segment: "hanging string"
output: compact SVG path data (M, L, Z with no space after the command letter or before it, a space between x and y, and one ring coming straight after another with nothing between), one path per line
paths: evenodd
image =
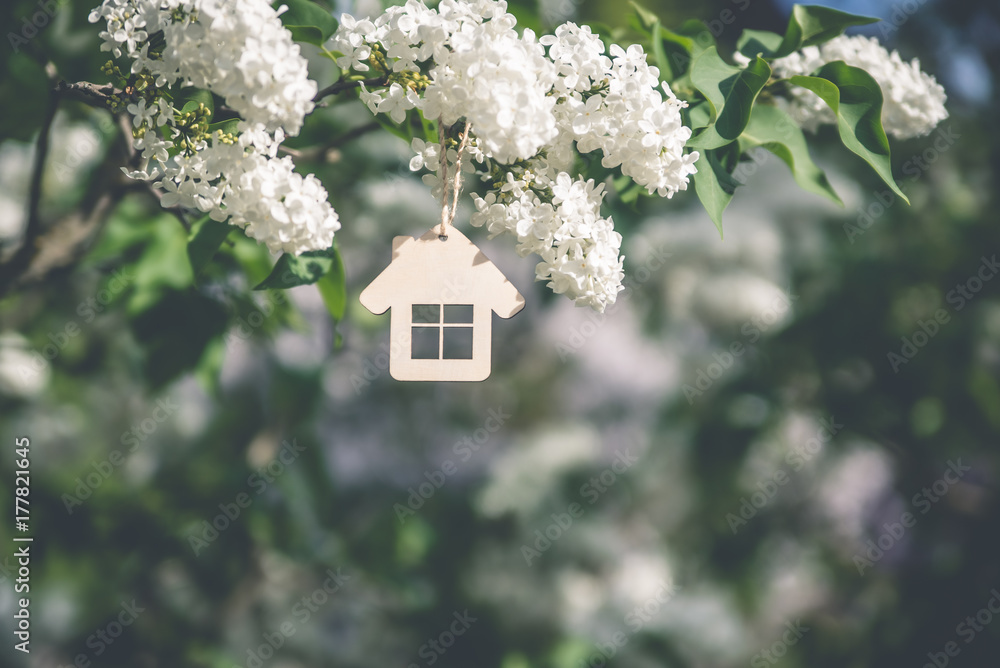
M442 213L438 239L447 240L447 227L453 223L457 208L459 195L462 188L462 158L468 141L471 125L467 120L461 136L457 152L456 167L453 181L449 180L448 171L447 148L445 138L444 124L439 117L438 121L442 190ZM449 191L451 195L451 201L449 205Z

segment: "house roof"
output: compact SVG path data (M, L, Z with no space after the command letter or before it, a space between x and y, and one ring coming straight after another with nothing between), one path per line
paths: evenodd
M524 307L524 298L495 265L464 234L453 227L448 228L447 239L440 240L436 226L418 238L403 236L394 238L391 263L361 293L360 302L373 313L380 314L392 307L421 303L464 303L485 304L503 318L511 317Z

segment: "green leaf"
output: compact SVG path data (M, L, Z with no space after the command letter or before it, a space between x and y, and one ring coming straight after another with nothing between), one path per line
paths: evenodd
M187 255L187 235L181 226L166 220L166 213L160 216L167 221L151 227L149 231L148 242L132 268L134 279L125 310L130 316L134 316L154 304L163 293L172 289L185 290L194 283L194 276Z
M216 252L233 228L229 223L212 220L206 215L203 220L195 224L189 237L187 249L188 257L195 276L199 274L214 256Z
M634 12L629 17L629 24L639 32L648 37L654 33L654 26L659 25L659 20L655 13L652 12L633 0L629 0Z
M776 57L781 57L804 47L822 43L840 35L849 27L866 25L878 22L880 18L853 14L827 7L815 5L794 5L784 39Z
M686 19L676 31L675 34L680 37L690 40L690 50L693 55L696 56L706 49L716 46L715 36L713 34L704 23L696 19Z
M645 192L645 188L639 184L634 182L630 177L625 177L620 180L616 179L614 184L618 193L619 200L624 204L632 206L634 211L639 197Z
M768 31L754 30L746 29L740 36L737 41L737 50L744 55L751 58L761 54L766 57L770 54L776 53L780 47L783 39L781 35Z
M206 391L215 394L219 391L222 367L225 360L226 345L224 336L218 336L207 343L194 371L194 377Z
M144 366L145 377L153 388L159 388L183 373L196 367L212 340L222 336L226 332L227 316L220 302L191 289L178 290L170 289L162 293L150 306L134 316L131 320L132 334L145 353Z
M208 128L210 133L215 133L215 131L220 130L224 133L234 134L238 134L238 125L241 119L235 118L209 124Z
M852 14L822 6L810 5L794 5L783 37L778 42L776 34L763 31L745 31L738 41L737 46L740 52L749 57L759 55L771 59L783 57L804 47L823 43L843 33L846 28L879 22L878 18Z
M837 118L838 130L842 141L847 148L865 160L891 189L905 202L910 203L897 185L892 174L889 144L881 122L883 98L879 85L865 70L847 65L840 60L825 65L813 76L792 76L789 82L815 92L833 110Z
M664 81L664 75L669 73L670 79L674 79L671 65L667 59L663 43L662 32L662 27L657 19L652 29L652 37L651 41L653 54L656 66L660 71L660 78Z
M422 114L418 114L422 125L424 137L424 141L431 143L437 143L439 138L438 137L437 122L432 120L426 119Z
M180 88L174 95L173 100L173 106L183 112L187 112L192 111L198 108L199 104L203 104L209 109L210 113L214 114L214 102L213 97L210 91L193 87Z
M769 151L786 163L799 186L805 190L825 197L843 206L843 203L830 184L825 174L812 160L808 151L806 140L800 128L788 114L777 107L758 105L754 109L748 124L739 139L741 153L755 147L761 147Z
M660 79L671 84L688 72L692 61L692 53L696 45L692 38L674 32L660 25L653 35L653 53L657 60L657 65L661 71Z
M535 32L537 36L547 32L546 28L542 23L542 19L538 10L538 6L534 0L509 0L507 4L507 11L515 17L518 28L528 28Z
M331 13L309 0L280 0L272 6L288 5L288 10L281 14L280 18L283 24L292 34L293 40L308 43L320 46L337 30L338 24Z
M771 76L771 69L763 59L756 58L744 69L735 68L722 61L714 47L709 47L697 57L692 68L692 82L715 107L717 116L715 123L689 141L688 145L696 148L709 149L723 146L737 139L749 121L756 98Z
M696 193L720 233L720 239L723 235L722 220L722 213L728 205L738 184L717 158L714 152L706 151L701 156L697 164L698 169L693 178Z
M338 249L334 245L334 266L316 282L317 287L326 306L332 317L338 322L343 319L347 304L346 276L343 262Z
M397 124L383 114L379 113L374 113L374 120L384 129L391 134L405 141L409 145L412 141L413 137L412 132L411 125L409 121L409 114L414 112L408 112L408 116L402 124Z
M321 278L332 268L335 261L336 251L335 246L324 250L307 251L298 256L286 253L279 258L270 274L260 283L253 290L276 289L286 289L298 286L316 283Z
M713 118L717 118L725 104L725 99L732 81L740 74L740 68L727 64L718 54L714 47L709 47L696 56L691 68L691 80L696 89L702 93L712 106Z
M682 114L686 111L688 121L684 124L693 129L705 127L711 124L712 110L710 103L703 101L691 105L685 110L682 110Z

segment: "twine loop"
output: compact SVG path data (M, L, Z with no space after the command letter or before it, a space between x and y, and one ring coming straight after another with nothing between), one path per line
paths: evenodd
M439 117L438 127L440 150L440 166L442 186L442 212L438 238L443 241L447 240L447 227L453 224L458 202L458 198L462 188L462 159L469 135L471 125L467 120L461 136L457 151L456 168L453 180L449 180L445 126ZM449 192L451 196L451 201L449 205Z

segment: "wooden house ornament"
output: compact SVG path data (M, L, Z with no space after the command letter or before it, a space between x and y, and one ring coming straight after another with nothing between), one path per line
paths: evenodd
M524 298L492 262L463 234L453 227L447 227L447 236L440 236L436 226L420 237L400 236L393 239L391 263L361 293L360 302L376 316L391 308L390 334L391 338L389 371L393 378L403 381L482 381L489 376L491 369L492 313L508 319L524 307Z

